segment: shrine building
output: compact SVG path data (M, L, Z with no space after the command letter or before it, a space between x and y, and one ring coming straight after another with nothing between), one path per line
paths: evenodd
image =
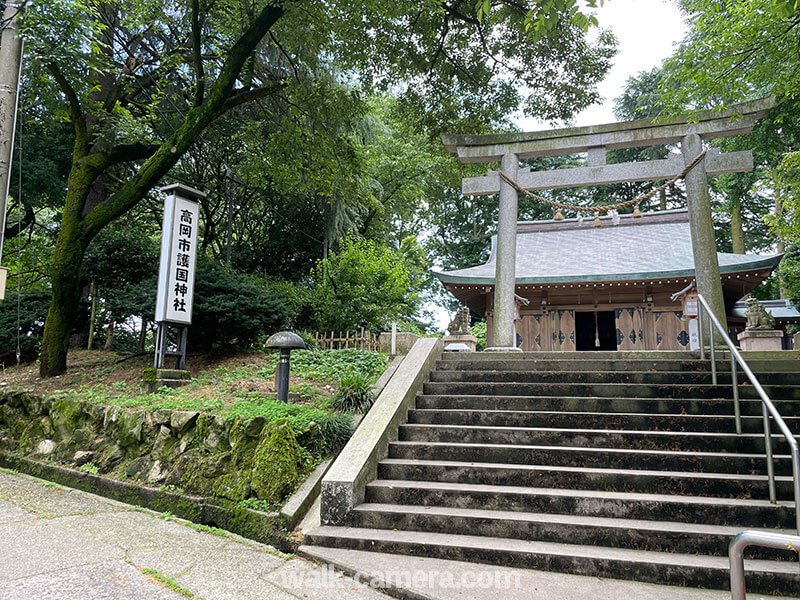
M669 298L694 281L695 272L688 210L680 209L647 213L639 219L628 214L617 217L601 217L602 227L593 227L592 218L521 222L517 224L515 289L517 309L515 324L517 346L526 351L617 350L687 350L689 343L688 325L681 311L681 303ZM771 274L783 255L717 253L729 329L741 328L742 316L737 302ZM491 346L496 252L496 235L488 262L478 266L435 274L447 290L487 322L487 346ZM785 317L797 318L797 311L789 308Z

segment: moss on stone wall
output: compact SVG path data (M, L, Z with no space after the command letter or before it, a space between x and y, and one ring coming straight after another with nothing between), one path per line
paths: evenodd
M92 464L103 474L153 485L169 484L193 494L215 498L231 506L252 496L272 503L278 503L294 490L299 478L303 453L287 421L269 423L262 415L251 418L240 416L227 420L218 415L184 411L158 410L154 412L126 410L117 406L104 407L65 397L43 398L28 393L0 393L0 440L4 440L2 447L28 454L38 451L37 457L57 461L67 465Z

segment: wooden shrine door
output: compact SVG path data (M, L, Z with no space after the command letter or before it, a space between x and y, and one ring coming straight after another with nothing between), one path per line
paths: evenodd
M645 341L644 308L639 307L633 307L631 308L619 308L615 310L616 334L617 350L646 350Z
M656 311L653 313L655 323L656 349L661 350L689 350L689 341L688 324L682 320L683 315L682 311Z
M559 351L573 351L576 349L575 340L575 310L553 310L549 313L550 317L550 326L552 346L552 350Z
M517 326L517 334L522 337L522 342L520 346L524 351L549 351L551 347L548 335L548 317L540 312L536 313L525 312L521 314Z

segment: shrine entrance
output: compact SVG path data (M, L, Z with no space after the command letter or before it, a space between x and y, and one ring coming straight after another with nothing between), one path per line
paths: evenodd
M617 350L615 315L614 311L590 311L580 312L576 311L575 318L576 351L584 351Z
M499 170L461 180L463 195L499 195L497 230L489 260L485 265L436 274L450 292L487 320L487 351L514 351L529 349L575 350L579 342L586 350L600 346L622 350L686 348L688 334L668 314L680 315L667 295L694 280L719 322L726 320L726 309L767 275L778 259L766 256L722 257L717 253L707 177L753 170L752 151L721 152L706 145L709 140L748 133L774 107L774 97L717 110L681 115L660 123L643 120L525 133L518 132L482 135L442 135L444 146L464 163L499 163ZM607 205L574 205L538 195L536 191L647 181L665 182L638 197ZM663 210L644 219L639 204L682 180L688 202L685 210ZM607 151L657 145L676 146L665 159L607 164ZM586 153L585 165L555 170L535 171L520 165L521 159ZM517 215L519 193L554 207L553 221L518 222ZM572 317L588 303L595 309L600 302L607 310L580 316L582 327ZM735 293L723 291L723 277L743 283ZM614 340L609 337L609 308L615 312ZM526 309L517 309L516 297L527 298ZM598 231L593 240L585 231ZM588 333L594 321L594 340ZM537 323L526 322L527 312ZM689 248L681 240L690 238Z

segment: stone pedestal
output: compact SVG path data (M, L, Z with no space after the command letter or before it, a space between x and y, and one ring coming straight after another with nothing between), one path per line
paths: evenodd
M414 344L421 336L408 332L397 332L396 337L396 351L397 355L406 355ZM379 334L378 342L380 351L389 355L391 351L391 332L383 332Z
M172 388L180 387L190 382L191 378L191 374L188 370L147 368L143 370L142 381L142 391L145 393L152 393L165 386Z
M477 337L469 334L462 334L460 335L448 335L443 338L444 347L444 351L476 352Z
M771 351L773 350L782 350L782 331L778 330L752 329L738 334L738 338L742 351L765 350Z

